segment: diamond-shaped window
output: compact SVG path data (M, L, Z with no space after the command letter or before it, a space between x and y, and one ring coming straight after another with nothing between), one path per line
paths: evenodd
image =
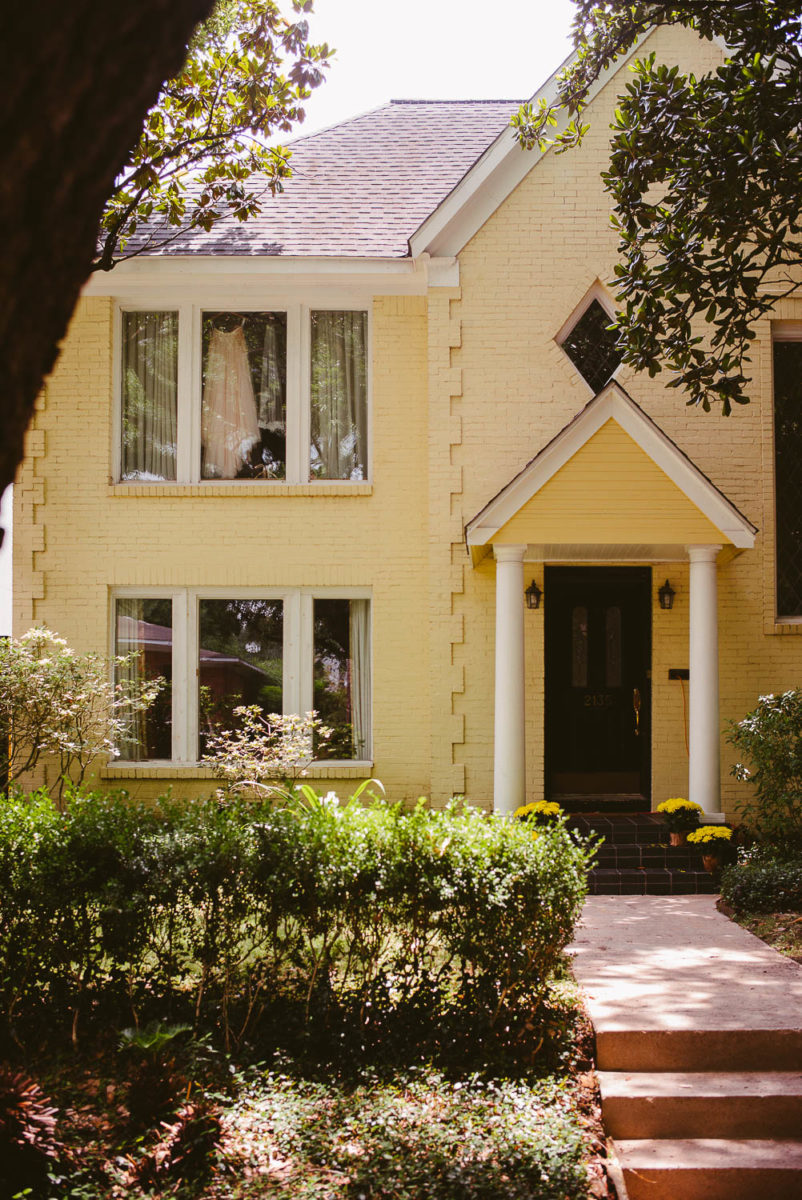
M612 319L597 299L593 299L561 344L563 349L596 394L607 383L621 361L621 353L616 344L616 334L608 328Z

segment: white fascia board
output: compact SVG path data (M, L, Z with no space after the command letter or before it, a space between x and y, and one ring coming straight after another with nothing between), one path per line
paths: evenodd
M109 272L96 271L89 277L81 293L85 296L134 296L138 291L150 294L163 289L189 289L194 292L203 287L250 290L281 287L300 289L331 286L360 288L375 294L425 294L432 268L437 269L438 260L426 257L416 261L409 258L400 259L214 255L152 256L137 257L121 263Z
M614 380L522 470L466 527L466 539L468 546L485 544L588 442L609 419L614 419L624 430L705 516L738 548L752 548L757 530L622 389Z
M435 256L456 256L546 152L538 149L525 150L520 146L513 128L507 127L491 144L451 192L410 237L410 251L414 258L426 251ZM589 89L587 103L591 102L613 77L639 54L644 44L654 31L654 26L641 36L628 54L606 68ZM536 107L543 98L549 106L556 101L559 77L576 57L572 53L534 95L530 102ZM555 136L564 130L568 123L568 115L563 109L548 136Z

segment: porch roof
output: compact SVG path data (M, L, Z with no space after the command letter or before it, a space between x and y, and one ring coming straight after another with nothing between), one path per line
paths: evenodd
M671 561L687 559L688 546L722 544L732 553L753 546L757 529L617 383L612 381L465 526L466 541L475 563L494 545L515 544L527 546L526 559L556 561Z

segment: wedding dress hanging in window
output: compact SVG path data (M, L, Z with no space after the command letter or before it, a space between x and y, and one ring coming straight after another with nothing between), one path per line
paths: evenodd
M241 325L230 331L213 328L210 338L205 373L202 416L203 478L235 479L247 462L252 449L261 439L257 416L257 406L252 382L244 333Z

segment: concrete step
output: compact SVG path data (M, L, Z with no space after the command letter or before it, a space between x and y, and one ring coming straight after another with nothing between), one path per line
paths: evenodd
M711 1019L707 1029L670 1029L638 1028L636 1015L626 1029L604 1028L600 1023L596 1025L596 1057L598 1070L630 1073L679 1072L776 1072L785 1071L802 1072L802 1029L776 1026L764 1028L715 1028Z
M640 1073L605 1072L598 1075L602 1099L604 1125L614 1139L694 1138L702 1129L708 1137L743 1139L778 1138L792 1139L802 1135L802 1072L733 1072L729 1071Z
M802 1196L802 1141L787 1139L763 1139L737 1140L708 1138L702 1139L666 1139L616 1140L615 1145L630 1200L775 1200L796 1200Z

